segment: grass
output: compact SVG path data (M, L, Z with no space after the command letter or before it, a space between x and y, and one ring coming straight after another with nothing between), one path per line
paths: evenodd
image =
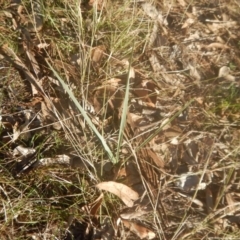
M239 5L234 1L218 4L211 12L208 3L191 1L186 4L151 1L170 25L158 24L157 38L152 41L155 20L145 13L139 1L104 1L106 5L92 6L86 1L56 1L40 2L41 9L36 9L33 1L22 1L22 10L4 1L0 2L0 43L1 101L0 142L0 239L91 239L112 232L111 239L138 239L138 237L117 221L126 207L118 197L106 192L102 200L95 201L101 193L94 185L104 181L122 182L140 193L140 197L135 206L138 210L147 206L151 208L146 214L135 218L133 222L141 223L156 234L155 239L184 239L237 238L239 231L239 223L225 219L239 216L239 127L239 42L238 23L227 28L208 27L201 19L220 20L227 16L226 22L239 18ZM173 184L186 172L194 172L202 182L210 181L206 190L195 189L187 193ZM8 59L2 45L12 50L43 88L43 92L32 97L30 84L23 69L19 69L14 59ZM25 109L30 109L34 116L29 122L27 134L21 133L19 138L13 141L14 129L21 131L21 127L26 121ZM232 82L217 76L216 71L224 65L228 66L236 80ZM28 21L43 15L42 30L35 32ZM20 144L26 151L34 147L36 154L23 156L15 151ZM197 85L193 69L186 75L189 63L202 78ZM212 48L208 46L214 42L226 44L230 49ZM194 24L186 28L181 28L188 18L194 19ZM70 160L61 161L56 157L63 154L70 156ZM162 71L154 71L153 56L157 59L155 63ZM36 67L29 60L29 54L36 58ZM197 32L201 34L202 40L192 38ZM200 7L204 10L195 15L194 10ZM33 72L37 68L41 70L38 75ZM31 167L26 167L29 161L33 161Z

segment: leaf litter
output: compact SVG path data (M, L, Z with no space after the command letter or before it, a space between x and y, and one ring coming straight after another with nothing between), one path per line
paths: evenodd
M12 40L1 39L1 74L3 78L0 97L1 101L1 165L4 179L11 173L20 182L38 186L36 199L42 198L42 213L37 211L39 204L31 200L26 205L39 215L50 212L44 206L51 206L54 210L50 214L52 219L37 225L38 231L32 230L28 233L29 224L21 234L30 234L32 238L83 239L181 239L220 237L224 234L238 236L239 230L239 157L239 31L238 14L239 6L236 2L227 3L214 1L190 3L181 0L170 4L166 1L153 3L146 1L131 2L127 1L110 4L105 1L90 1L77 7L68 2L69 9L55 11L55 22L51 21L46 11L57 3L17 3L1 4L4 10L0 16L2 23L1 28L15 36L17 48L12 46ZM14 181L11 185L2 184L0 189L15 207L12 197L21 191ZM61 217L66 224L58 230L54 230L54 222L59 222L61 214L55 216L54 211L64 208L70 209L75 213ZM24 210L16 206L18 210L12 227L17 232L17 224L30 222ZM81 17L81 33L76 34L76 27L69 19L77 14L72 9L78 9ZM122 202L106 194L102 195L93 186L116 195ZM10 216L6 211L1 224L5 224ZM3 237L14 238L4 230ZM38 222L37 216L33 214L31 220ZM3 210L7 207L5 199L2 203ZM133 24L126 24L126 18L131 20ZM99 23L107 19L111 22ZM25 201L19 196L19 201Z

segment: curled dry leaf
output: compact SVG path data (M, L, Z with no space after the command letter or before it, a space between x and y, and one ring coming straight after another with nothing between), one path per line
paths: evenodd
M227 80L231 81L235 81L235 77L230 74L230 68L226 66L224 66L220 68L219 71L218 77L221 78L221 77Z
M151 239L155 238L156 234L151 230L150 229L143 226L134 222L126 220L122 220L123 223L125 227L129 229L129 230L133 232L141 239L145 238L150 239Z
M120 198L126 205L126 206L131 207L133 206L135 199L136 201L139 197L138 193L133 190L127 186L123 184L111 181L107 181L109 182L102 182L96 185L100 190L104 190L112 193Z
M84 206L83 208L86 209L88 213L90 213L91 216L96 216L99 209L102 203L103 198L103 194L101 193L99 197L93 202Z

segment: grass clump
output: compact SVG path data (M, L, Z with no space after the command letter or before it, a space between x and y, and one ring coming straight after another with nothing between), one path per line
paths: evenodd
M233 0L227 5L223 3L195 3L173 2L170 7L169 2L115 1L41 1L1 2L0 22L0 69L2 80L0 95L0 195L0 239L96 239L105 237L109 233L108 239L184 239L237 236L239 212L239 103L239 45L237 41L239 24L236 20L239 5ZM106 189L102 196L97 185L105 181L115 184L113 189ZM136 200L128 199L133 190L140 197ZM121 183L128 186L123 194L118 188ZM227 73L216 74L222 69L230 69Z

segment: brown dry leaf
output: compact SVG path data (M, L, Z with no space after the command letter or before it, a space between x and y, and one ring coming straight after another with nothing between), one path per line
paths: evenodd
M133 206L135 199L136 201L139 197L138 193L133 190L127 186L123 184L111 181L107 181L109 182L102 182L96 185L99 189L107 191L112 193L120 198L126 205L126 206L131 207Z
M93 48L91 52L91 59L94 65L98 65L102 59L105 51L106 51L106 47L104 45L100 45L98 46Z
M99 197L93 202L84 206L83 209L86 209L88 213L92 216L96 216L97 213L102 203L103 197L104 196L102 192Z
M123 183L127 184L127 185L132 187L133 186L135 185L136 188L136 184L141 184L141 178L138 170L136 164L135 164L132 162L127 162L129 163L125 164L126 177L125 178L123 181ZM134 188L135 190L137 189L135 188ZM138 192L139 194L139 191Z
M146 149L146 151L149 157L151 157L156 166L160 168L164 168L164 162L155 152L150 149Z
M151 107L155 107L156 102L157 98L156 92L155 91L156 85L152 82L148 80L143 80L145 81L142 81L141 85L137 87L134 89L134 93L136 94L138 98L142 99L147 105L147 106Z
M53 127L54 129L59 130L63 127L62 126L60 122L57 122L57 119L53 113L53 106L48 102L50 101L46 101L46 103L42 102L41 103L41 108L43 116L46 120L51 120L49 121L53 122Z
M156 167L157 166L159 168L164 168L164 162L160 157L159 158L155 152L148 148L142 148L140 152L141 152L142 156L143 157L145 161L150 158L152 159Z
M125 227L129 229L129 230L133 232L141 239L146 238L151 239L155 238L156 234L151 230L150 229L143 226L134 222L126 220L122 220L123 223Z
M130 126L133 132L135 132L135 129L139 127L138 122L140 122L143 118L140 116L136 114L132 113L129 112L127 115L127 122Z
M97 10L100 10L104 8L106 4L106 0L89 0L89 6L93 7L97 7Z
M183 29L186 28L190 27L195 21L193 20L195 19L189 18L188 18L184 23L181 28Z
M120 179L124 177L126 177L126 168L127 167L123 166L119 169L117 169L119 170L115 172L115 177L116 175L115 179Z
M38 63L35 57L33 52L32 51L28 49L29 48L25 46L25 50L31 64L33 70L36 76L39 76L40 70L39 64Z
M179 4L184 7L187 5L185 1L183 0L178 0Z
M196 97L195 99L201 106L203 104L204 100L204 98L202 97Z
M95 92L93 100L93 105L96 112L99 113L107 104L109 105L111 109L117 109L121 107L124 95L124 92L120 89L116 87L117 83L117 80L114 84L106 85L99 87Z

